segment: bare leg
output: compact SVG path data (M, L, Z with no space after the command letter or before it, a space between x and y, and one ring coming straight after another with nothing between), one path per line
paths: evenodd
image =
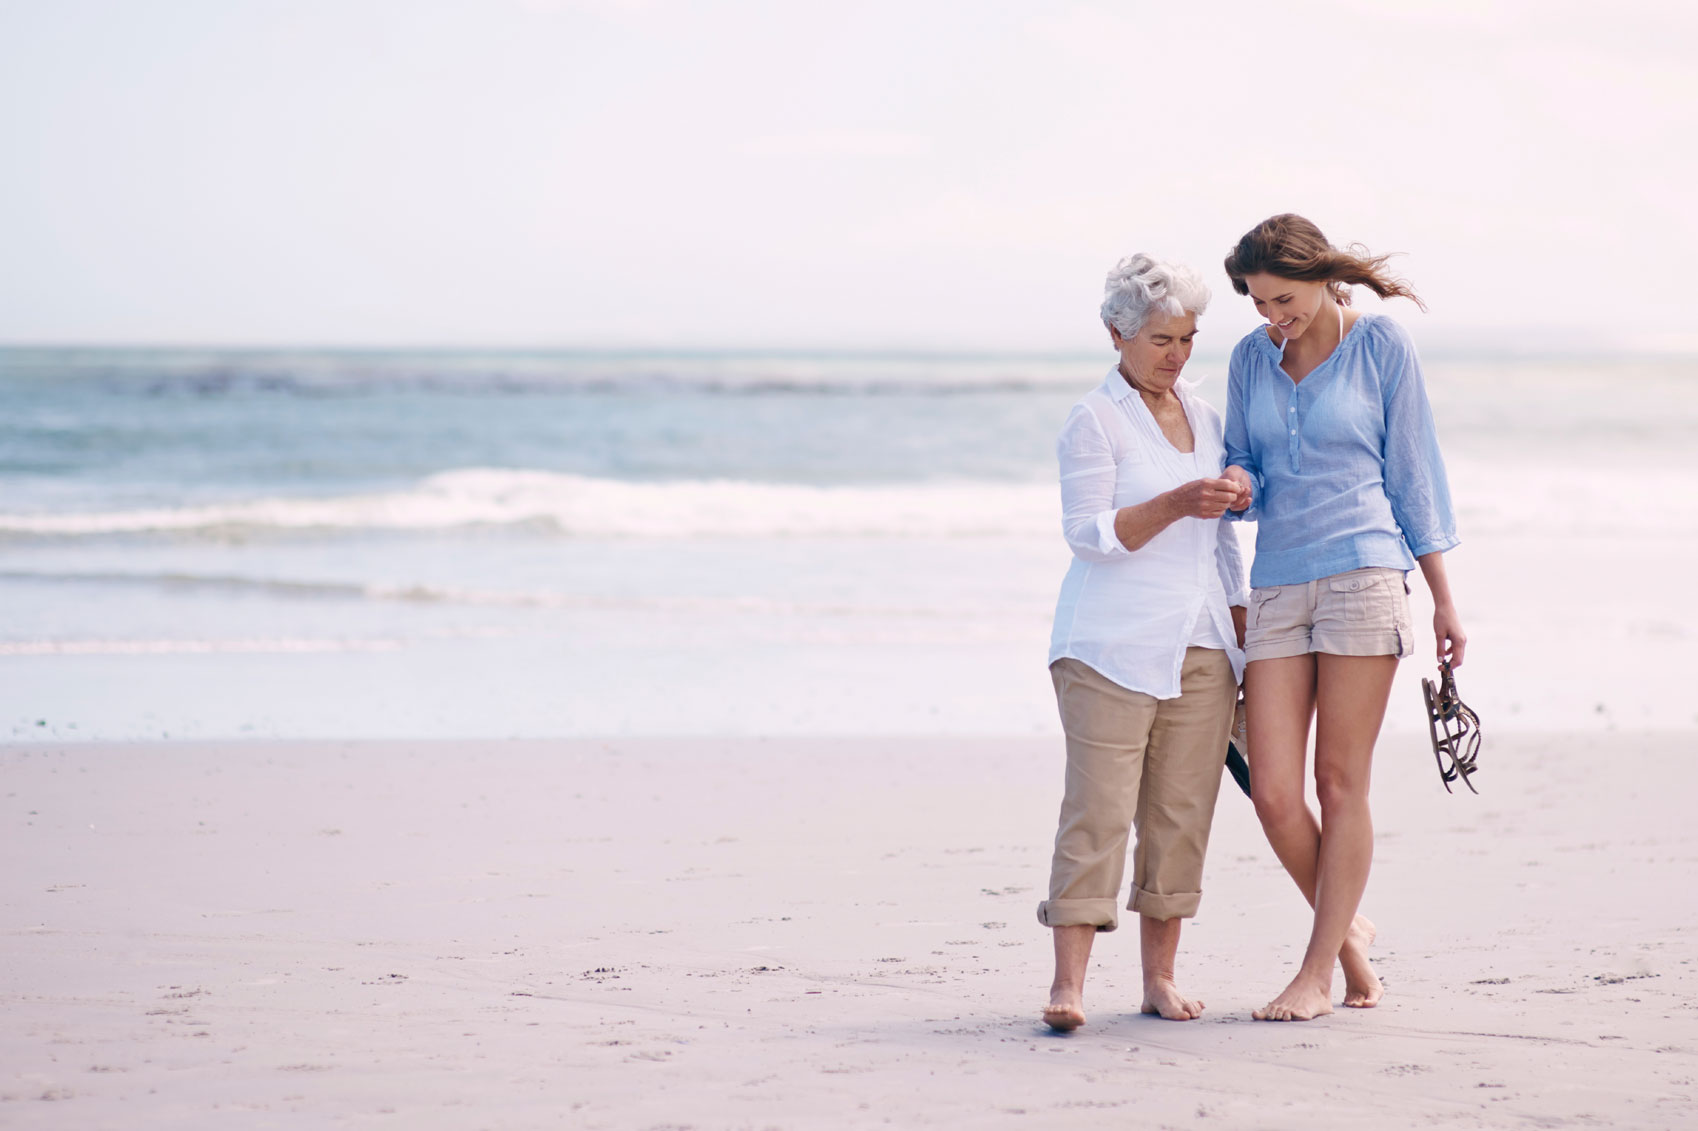
M1312 906L1315 900L1315 880L1320 850L1321 829L1305 800L1304 785L1309 728L1315 702L1316 658L1312 653L1294 657L1254 661L1247 668L1246 681L1253 801L1270 846ZM1320 1003L1308 1015L1330 1012L1330 965L1329 961L1326 986ZM1267 1009L1253 1013L1259 1020L1266 1015Z
M1044 1010L1043 1019L1053 1029L1065 1031L1077 1028L1086 1022L1082 1005L1083 985L1092 946L1097 930L1095 926L1087 924L1054 927L1055 973L1048 1006Z
M1140 935L1144 991L1142 1012L1159 1015L1168 1020L1190 1020L1201 1016L1204 1006L1203 1001L1184 998L1177 989L1174 979L1174 967L1183 919L1178 918L1160 919L1141 915Z
M1350 657L1316 654L1314 696L1316 715L1315 781L1321 806L1320 837L1316 856L1313 904L1316 912L1311 937L1300 970L1289 986L1255 1017L1273 1020L1304 1020L1330 1012L1332 965L1352 930L1372 859L1372 824L1368 801L1372 755L1397 665L1395 656Z
M1345 1006L1353 1008L1374 1008L1384 995L1384 987L1368 960L1367 953L1377 934L1376 926L1358 911L1351 922L1344 944L1339 951L1340 964L1345 974Z
M1251 732L1252 782L1258 815L1271 846L1311 907L1315 906L1321 827L1304 799L1304 773L1310 721L1315 708L1316 654L1281 659L1254 661L1247 669L1245 684ZM1372 1007L1383 997L1383 987L1368 960L1367 951L1375 936L1375 927L1367 918L1357 914L1337 955L1345 975L1345 1004L1354 1007Z

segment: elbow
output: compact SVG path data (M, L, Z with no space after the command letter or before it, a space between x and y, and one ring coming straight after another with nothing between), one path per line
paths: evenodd
M1074 556L1088 562L1103 562L1112 560L1114 554L1104 549L1098 537L1098 528L1093 520L1063 529L1064 538Z
M1079 515L1064 521L1063 532L1066 540L1076 556L1086 561L1103 562L1115 560L1136 547L1129 547L1121 540L1117 521L1120 511L1113 509L1105 509L1094 513Z
M1110 562L1118 556L1122 556L1109 551L1105 551L1094 539L1077 539L1070 536L1067 540L1070 549L1075 557L1081 560L1094 563Z
M1403 499L1391 494L1392 515L1413 557L1419 558L1428 554L1445 552L1460 544L1454 517L1447 508L1428 505L1407 505Z

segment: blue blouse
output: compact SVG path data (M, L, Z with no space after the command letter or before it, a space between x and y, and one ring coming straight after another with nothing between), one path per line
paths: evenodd
M1253 588L1297 584L1372 565L1411 570L1417 557L1459 545L1444 466L1415 348L1406 331L1388 316L1360 314L1332 355L1298 383L1280 369L1281 352L1261 327L1240 340L1231 357L1225 434L1226 464L1244 467L1256 484L1253 507L1232 517L1259 523L1250 580Z

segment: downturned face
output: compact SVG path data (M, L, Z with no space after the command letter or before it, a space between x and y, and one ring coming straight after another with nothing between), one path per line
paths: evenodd
M1332 318L1333 301L1324 282L1293 280L1264 273L1244 277L1256 309L1285 340L1295 340L1313 325L1322 313Z
M1111 327L1111 338L1121 356L1120 370L1137 389L1152 394L1163 394L1172 390L1192 352L1197 318L1195 313L1187 312L1178 316L1153 314L1135 336L1124 338Z

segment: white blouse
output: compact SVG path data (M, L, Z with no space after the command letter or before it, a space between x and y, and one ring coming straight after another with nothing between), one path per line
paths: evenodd
M1227 608L1248 603L1242 558L1234 532L1223 519L1181 518L1134 551L1127 550L1114 533L1115 513L1198 478L1219 477L1225 463L1221 416L1182 381L1175 387L1194 436L1194 452L1182 454L1168 441L1142 399L1115 368L1074 406L1058 438L1064 535L1075 556L1063 582L1054 619L1049 661L1074 657L1116 683L1162 700L1179 697L1185 649L1196 644L1224 649L1239 680L1245 664Z

